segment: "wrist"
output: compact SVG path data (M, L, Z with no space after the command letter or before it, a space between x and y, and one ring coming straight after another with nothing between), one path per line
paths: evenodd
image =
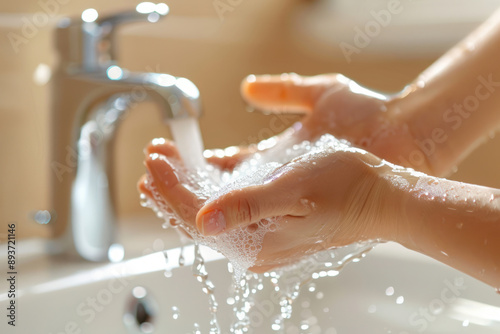
M354 206L362 209L357 219L359 220L359 226L364 226L362 237L363 240L379 240L400 242L407 233L409 222L405 210L407 206L407 202L410 198L408 195L409 181L405 180L402 176L394 174L393 170L400 168L377 157L371 154L364 154L361 160L362 164L362 170L359 177L350 194L351 199L347 202L354 202Z
M453 146L453 137L448 133L449 125L443 121L446 115L443 114L449 109L449 99L446 91L439 91L441 87L435 87L432 91L429 87L418 85L419 79L417 81L409 85L389 101L387 106L388 110L398 122L406 130L409 140L409 145L406 152L402 152L398 162L405 166L421 171L431 175L442 175L448 173L450 157Z
M412 194L411 190L418 178L413 171L385 162L379 168L373 169L375 179L377 192L372 194L375 199L378 203L380 214L376 222L375 234L377 239L396 242L408 247L413 243L411 230L415 228L415 222L413 213L413 206L416 199Z

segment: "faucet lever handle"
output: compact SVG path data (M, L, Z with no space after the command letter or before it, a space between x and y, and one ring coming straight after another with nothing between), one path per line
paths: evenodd
M116 32L118 27L126 24L138 22L148 22L155 23L161 19L169 13L169 7L164 3L159 3L155 4L151 2L143 2L138 4L135 10L118 13L111 15L109 15L97 20L97 24L99 25L101 32L101 37L98 45L101 61L115 63L117 62Z
M142 2L138 4L135 10L126 11L110 15L99 17L97 11L93 9L88 9L83 12L80 20L75 20L63 19L59 22L57 35L57 47L61 56L63 65L76 65L90 71L105 68L117 61L116 52L116 32L118 27L124 24L138 22L157 22L169 13L169 8L167 4L163 3Z
M102 26L108 25L112 27L122 24L137 22L150 22L154 23L169 13L169 8L167 4L163 3L159 3L155 4L150 2L143 2L138 4L135 10L127 11L118 13L111 15L105 16L95 21Z

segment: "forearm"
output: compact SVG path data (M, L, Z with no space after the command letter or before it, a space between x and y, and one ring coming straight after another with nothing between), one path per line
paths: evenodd
M432 169L434 175L444 175L490 133L500 127L500 56L500 11L497 11L492 17L425 71L392 102L392 107L396 113L400 110L414 138Z
M500 288L500 190L430 177L422 174L415 174L406 170L391 174L387 179L393 182L399 178L400 182L393 188L398 197L402 199L401 207L403 212L396 223L399 227L399 233L393 236L393 240L408 248L419 252L447 264L496 288Z

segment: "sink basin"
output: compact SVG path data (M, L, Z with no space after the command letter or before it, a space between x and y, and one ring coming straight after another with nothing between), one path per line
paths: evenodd
M75 333L177 333L207 333L210 316L207 297L192 273L193 249L191 245L184 248L185 266L178 266L180 247L167 250L169 260L167 265L163 252L151 248L149 254L111 264L76 263L41 255L18 260L18 317L16 327L17 333L42 333L46 334ZM286 321L283 333L321 333L325 334L346 333L394 334L415 333L500 333L500 296L490 287L451 268L392 243L380 244L358 263L349 263L338 276L315 279L303 286L300 297L294 302L292 318ZM232 280L227 270L227 262L221 255L202 247L208 273L215 286L215 294L219 305L218 318L223 333L228 333L233 317L230 295ZM271 284L266 278L263 289L257 292L255 306L249 311L252 333L278 333L271 327L279 309ZM9 301L6 293L0 293L0 308L5 310ZM171 278L165 276L166 265L172 270ZM6 321L2 321L3 328L7 328Z

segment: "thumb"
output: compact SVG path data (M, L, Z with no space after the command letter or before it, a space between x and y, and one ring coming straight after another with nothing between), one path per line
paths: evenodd
M328 74L308 77L299 75L294 73L289 74L273 75L263 75L259 76L251 75L244 79L241 85L241 94L244 100L250 105L256 108L266 111L288 113L298 113L311 112L316 102L325 91L338 83L338 74Z
M294 216L305 216L310 212L311 208L307 205L307 201L301 200L296 192L291 191L277 185L280 182L271 182L266 184L248 187L238 190L232 191L222 196L218 199L205 205L198 213L196 219L197 228L204 235L216 235L222 232L236 227L250 224L266 218L289 215Z

